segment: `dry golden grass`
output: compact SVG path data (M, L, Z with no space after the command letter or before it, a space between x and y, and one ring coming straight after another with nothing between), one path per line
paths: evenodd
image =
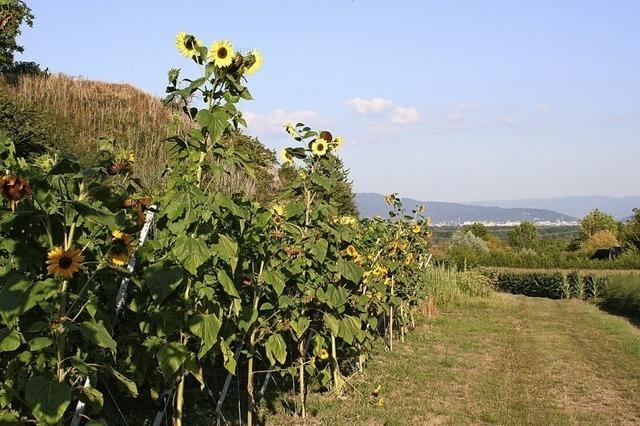
M46 77L23 77L12 83L0 81L0 89L29 106L38 108L55 116L59 123L70 130L71 139L55 146L59 150L75 154L84 162L89 163L97 151L99 138L105 136L115 138L121 149L135 152L137 157L136 174L149 189L156 190L162 186L162 176L167 160L165 146L162 142L168 136L183 133L189 125L183 118L183 114L166 105L158 98L127 84L115 84L57 74ZM209 188L231 193L239 192L251 195L256 193L256 182L244 172L237 170L228 170L213 181ZM271 165L263 167L271 177Z

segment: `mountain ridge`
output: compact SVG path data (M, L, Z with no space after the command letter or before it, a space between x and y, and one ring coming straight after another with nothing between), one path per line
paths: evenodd
M495 200L475 201L461 204L509 208L538 208L551 210L571 216L578 217L582 217L591 211L596 208L614 216L619 219L625 218L632 214L632 209L640 206L640 195L632 195L620 197L595 195L591 196L571 196L544 198L527 198L508 200Z
M427 216L431 217L434 224L460 224L465 222L508 223L529 221L536 222L569 222L573 223L577 221L575 217L545 209L527 208L506 208L491 206L483 206L458 203L431 201L423 201L410 198L402 197L403 204L408 210L420 205L425 205ZM389 207L385 202L383 194L371 193L355 193L355 200L362 217L373 217L377 215L385 217Z

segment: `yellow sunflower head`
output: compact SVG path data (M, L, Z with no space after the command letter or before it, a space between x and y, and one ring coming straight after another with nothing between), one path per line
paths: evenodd
M333 150L337 150L340 149L343 144L343 138L342 136L338 136L334 139L333 144Z
M286 131L290 136L291 136L295 138L299 138L300 136L295 127L292 123L288 123L284 126Z
M252 75L260 69L263 63L263 57L258 49L253 49L250 53L250 62L246 69L246 73L249 75Z
M117 266L125 266L129 261L133 252L132 242L134 237L116 229L112 234L111 246L108 251L107 255L107 259Z
M420 233L422 229L420 225L417 224L412 227L412 232L416 234Z
M321 349L319 353L319 357L321 360L325 360L329 358L329 354L327 350L325 349Z
M66 250L59 246L49 252L46 263L48 272L58 278L71 279L75 273L79 271L81 265L84 260L84 256L81 253L81 251L73 248Z
M283 149L280 153L280 158L283 164L293 164L294 161L292 155L285 149Z
M209 61L213 62L216 67L222 68L226 67L233 63L235 55L231 42L227 40L218 40L210 46L209 55Z
M349 245L346 249L346 254L349 256L354 258L358 256L358 252L356 248L352 245Z
M185 57L189 58L200 55L199 47L203 46L202 41L195 38L195 36L188 34L184 32L179 32L176 37L176 47L179 52Z
M272 207L272 209L273 213L280 217L284 216L285 212L285 208L284 205L280 204L274 204Z
M311 145L311 149L314 154L318 156L324 156L327 152L329 144L326 140L321 138L317 138Z
M395 201L395 194L392 193L384 196L385 201L388 205L392 205Z

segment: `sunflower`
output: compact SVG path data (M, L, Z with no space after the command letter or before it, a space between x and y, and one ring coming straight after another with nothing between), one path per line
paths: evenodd
M319 357L321 360L325 360L329 358L329 354L327 350L325 349L321 349L319 353Z
M353 245L349 245L346 249L346 254L351 257L354 258L358 257L359 254L357 250Z
M325 139L319 138L312 143L311 148L312 151L315 155L320 156L324 156L327 152L328 147L328 143Z
M218 40L210 47L209 54L209 60L214 63L217 67L222 68L229 66L233 61L235 56L233 48L231 43L227 40Z
M373 390L372 395L374 396L378 396L381 389L381 385L379 385L381 384L377 385L375 389Z
M297 131L294 125L290 123L288 123L284 126L286 131L291 137L298 138L300 137L300 135Z
M395 194L389 194L384 196L385 202L390 205L391 205L394 203L395 199Z
M292 155L285 149L283 149L280 153L280 158L283 164L293 164L294 161Z
M203 45L202 41L197 39L192 35L187 34L184 32L179 32L176 37L176 42L175 40L177 50L185 57L189 58L200 55L198 48Z
M343 138L342 136L338 136L334 139L333 144L333 149L336 150L340 149L343 143Z
M417 224L412 227L412 232L416 234L420 233L422 229L420 225Z
M285 212L285 207L281 204L275 204L272 206L272 210L276 215L281 217L284 216Z
M115 230L112 234L111 246L108 251L107 256L108 260L114 264L120 266L126 265L131 257L133 250L131 243L133 240L132 236L122 232L123 231Z
M131 151L128 153L128 157L127 160L131 163L135 163L137 159L135 152Z
M10 175L3 176L0 176L0 186L5 197L10 200L10 206L12 211L15 212L16 207L19 200L30 197L32 193L29 183L21 177L17 177Z
M247 66L246 71L247 75L252 75L260 69L263 63L263 58L259 50L255 49L250 52L250 53L253 60L249 63L251 64Z
M79 250L71 248L66 250L59 246L49 252L46 263L48 272L56 277L61 277L67 279L71 279L75 273L79 271L81 263L84 261L84 257Z

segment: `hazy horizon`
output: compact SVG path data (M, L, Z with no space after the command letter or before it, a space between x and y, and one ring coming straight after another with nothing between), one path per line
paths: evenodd
M640 100L640 3L583 1L508 3L495 1L465 2L332 0L320 3L266 1L258 3L243 1L214 5L204 1L188 1L194 13L184 13L177 19L165 10L172 2L102 2L29 0L36 18L33 28L25 28L19 42L26 47L21 59L37 61L50 70L100 80L129 83L160 96L164 89L167 69L185 64L173 47L177 31L191 31L208 44L218 38L229 38L238 49L260 48L265 58L264 69L248 82L256 100L240 105L250 125L247 133L259 137L269 148L280 149L291 142L280 128L287 121L303 121L315 127L325 127L345 137L343 157L353 179L355 192L398 193L411 198L448 201L503 200L598 194L618 197L636 193L640 175L640 113L637 106ZM242 10L242 25L235 21L231 10Z

